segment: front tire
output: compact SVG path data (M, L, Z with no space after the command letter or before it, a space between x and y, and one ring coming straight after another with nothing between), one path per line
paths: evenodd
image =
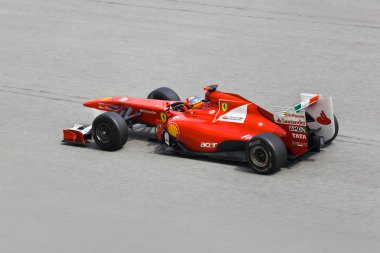
M128 127L124 119L118 114L114 112L106 112L96 117L92 124L93 134L93 138L96 144L102 149L108 151L114 151L122 148L127 141L128 137Z
M279 170L285 163L287 159L287 150L285 145L281 138L276 135L272 133L266 132L268 133L263 133L256 136L249 141L246 148L246 159L251 168L258 174L271 174Z

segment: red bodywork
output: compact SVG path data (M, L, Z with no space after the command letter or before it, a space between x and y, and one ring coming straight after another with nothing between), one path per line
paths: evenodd
M234 94L217 91L206 91L205 98L206 102L199 109L189 109L182 112L171 110L167 110L168 106L179 101L172 101L145 99L128 97L112 97L96 99L91 100L84 103L85 106L105 111L113 111L119 113L127 108L134 110L130 114L135 114L134 121L148 124L157 128L157 136L158 140L162 140L164 131L168 132L172 137L188 150L195 152L210 153L222 151L221 146L225 147L224 143L244 143L250 140L254 136L264 132L271 132L282 138L290 153L294 155L300 155L308 151L308 139L295 139L289 132L289 125L284 125L274 122L273 115L250 101L238 95ZM303 135L307 136L306 131Z
M63 139L68 142L85 145L86 143L85 137L84 136L80 131L69 129L64 129L63 132Z

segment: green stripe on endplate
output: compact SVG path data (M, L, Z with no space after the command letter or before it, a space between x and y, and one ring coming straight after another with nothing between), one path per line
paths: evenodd
M293 109L297 111L301 109L301 103L298 104L293 106Z

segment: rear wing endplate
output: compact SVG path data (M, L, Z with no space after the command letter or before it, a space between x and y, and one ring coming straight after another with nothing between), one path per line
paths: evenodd
M309 130L315 133L326 141L333 137L335 130L333 108L332 98L330 97L325 98L321 95L308 93L300 93L300 102L290 107L275 107L273 115L274 117L274 121L287 131L287 144L289 148L294 147L295 151L294 153L300 154L304 152L308 149L308 143L309 139L308 130Z

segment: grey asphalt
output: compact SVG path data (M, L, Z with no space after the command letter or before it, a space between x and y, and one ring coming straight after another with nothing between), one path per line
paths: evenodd
M380 58L380 3L375 0L300 1L214 0L130 0L0 0L0 252L81 252L282 252L380 252L380 136L379 132ZM157 145L146 140L152 134L142 129L132 133L126 146L118 152L103 152L92 146L84 148L61 145L62 129L76 123L91 123L95 113L80 105L89 98L122 95L144 97L152 90L161 86L170 86L183 97L203 94L202 87L212 82L219 83L220 90L239 93L270 110L276 105L286 106L298 101L299 92L315 92L333 97L335 113L339 120L341 131L335 142L326 149L290 164L273 176L261 176L253 173L243 164L178 156L162 153Z

